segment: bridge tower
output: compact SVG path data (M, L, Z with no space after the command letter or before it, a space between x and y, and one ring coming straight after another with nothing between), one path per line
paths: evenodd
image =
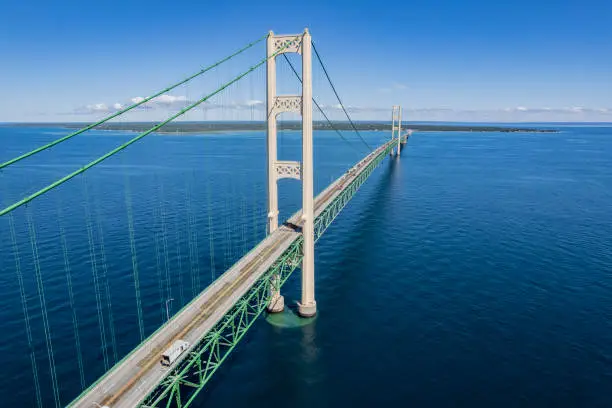
M400 146L401 134L402 114L402 110L401 106L394 105L392 109L392 139L394 138L397 130L397 147L396 154L399 158L400 154Z
M282 178L302 179L302 228L303 240L302 279L302 295L299 304L299 314L304 317L310 317L316 315L316 304L314 296L314 202L313 179L312 100L312 41L307 28L302 35L275 35L271 30L267 39L267 165L268 191L268 233L274 232L278 227L278 180ZM300 112L302 116L302 162L277 160L277 116L284 112ZM283 53L296 53L302 55L302 95L276 95L276 57ZM271 300L268 308L268 312L281 312L284 308L284 299L279 290L279 277L273 277L271 287Z

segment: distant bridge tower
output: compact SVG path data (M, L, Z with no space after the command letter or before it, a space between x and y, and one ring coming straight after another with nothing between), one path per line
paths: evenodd
M402 110L401 106L394 105L392 109L392 131L391 140L395 137L397 131L397 147L396 154L399 158L400 154L401 127L402 121Z
M299 314L305 317L315 316L316 312L316 304L314 296L314 217L312 111L312 68L311 55L312 45L310 33L305 29L303 34L295 35L275 35L271 30L267 39L267 165L268 191L268 233L274 232L278 227L278 179L285 178L302 179L302 229L303 239L302 282L302 294L299 306ZM277 157L277 115L285 112L300 112L302 116L302 162L280 161ZM276 56L284 53L296 53L302 55L302 95L276 95ZM268 308L269 312L281 312L284 308L284 298L280 294L278 277L273 277L271 288L271 300Z

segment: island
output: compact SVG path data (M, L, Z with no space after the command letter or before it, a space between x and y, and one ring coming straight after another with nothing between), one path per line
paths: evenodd
M156 132L169 134L176 133L202 133L240 131L266 131L266 123L262 121L240 121L216 122L212 121L192 122L183 122L179 121L166 124ZM446 132L450 131L471 132L503 132L549 133L559 132L553 128L546 128L473 124L423 124L404 122L402 129L423 132ZM329 123L322 121L313 121L314 130L367 131L391 131L391 124L387 122L361 121L351 123L346 121ZM99 130L143 132L155 126L156 122L108 122L95 127ZM65 123L4 123L0 125L4 127L52 127L70 129L79 129L89 125L89 123L73 122ZM278 121L278 130L296 131L301 129L301 121Z

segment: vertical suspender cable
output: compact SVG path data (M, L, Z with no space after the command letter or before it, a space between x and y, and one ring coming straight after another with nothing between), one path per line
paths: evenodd
M74 336L75 342L75 350L77 357L77 362L79 370L79 376L81 389L85 388L84 366L78 326L78 321L76 311L75 302L72 279L72 274L69 257L68 248L65 231L62 221L62 206L61 199L58 195L58 214L57 221L60 234L61 245L63 250L64 267L66 275L66 280L69 298L69 305L71 310Z
M252 192L252 209L251 213L253 225L252 223L253 236L252 238L253 240L253 244L254 246L257 242L258 235L257 212L256 187L256 183L253 183L252 186L253 187Z
M160 203L161 223L162 231L162 240L164 257L165 283L166 297L165 302L169 302L172 298L171 283L171 278L169 261L168 240L168 232L166 219L165 202L165 197L163 184L163 180L164 179L160 178L160 194L161 196L159 201Z
M153 205L154 231L156 268L156 272L158 283L158 289L160 301L159 300L161 321L165 322L164 292L163 275L162 273L161 258L160 229L161 231L160 212L157 205ZM161 199L158 188L157 193L157 201L159 202ZM160 186L157 182L155 186ZM155 177L156 181L157 177Z
M89 250L93 281L97 313L101 344L101 350L103 355L104 367L107 372L109 368L109 364L104 317L103 316L102 303L96 256L94 237L89 200L88 184L86 177L83 177L84 193L85 204L84 202L85 211L86 225L88 237Z
M241 220L240 224L242 244L242 252L240 255L241 258L247 252L246 231L247 214L246 203L246 199L243 195L240 200L241 200Z
M196 289L196 293L199 293L201 286L201 276L200 263L199 240L197 219L192 207L191 218L191 228L193 236L195 255L196 268L195 271L196 273L194 274Z
M48 357L53 394L56 408L61 408L58 382L57 378L52 340L45 296L44 287L37 243L36 230L31 212L31 208L26 208L26 215L28 226L34 266L37 289L40 305Z
M114 319L112 308L111 292L109 282L107 260L104 241L104 231L102 225L99 206L96 199L95 201L98 232L99 250L100 259L102 266L102 274L101 278L104 285L105 294L110 336L113 355L113 363L118 361L118 356L116 338L115 334Z
M210 182L209 182L206 189L207 193L207 209L208 215L209 247L209 251L211 274L211 282L215 281L216 275L215 267L214 240L214 229L212 216L213 212L210 196Z
M50 148L71 138L94 128L108 121L140 106L183 84L187 83L193 79L228 61L267 38L267 34L232 54L216 62L188 77L147 97L112 114L96 122L52 142L21 155L15 158L0 164L0 169L4 168L26 158L34 155L42 151Z
M22 307L24 318L28 347L32 369L37 406L42 408L42 402L40 386L40 382L38 374L38 369L33 341L33 339L29 313L27 299L21 265L18 242L15 228L15 224L13 214L9 214L9 225L15 261L15 267L18 281Z
M195 259L195 251L193 241L191 226L191 191L190 193L191 186L189 182L189 176L185 176L185 188L186 228L187 238L189 249L190 278L191 282L192 297L195 297L197 293L195 282L195 273L194 269L196 260Z
M231 80L225 83L219 88L187 106L156 125L141 133L114 149L86 164L69 174L5 208L0 211L0 217L24 205L38 197L61 185L118 153L152 133L157 131L172 121L209 100L213 97L248 75L263 65L270 58L274 57L284 50L288 45L288 43L280 48L271 56L264 58L254 65Z
M178 213L175 218L175 232L176 244L177 266L177 274L178 280L179 292L180 308L185 304L184 299L183 274L182 258L181 249L181 234Z
M135 237L134 218L132 208L132 200L129 176L126 172L125 175L125 200L127 215L132 265L137 312L137 316L139 329L140 341L143 341L145 337L141 297L140 291L139 272L136 248Z

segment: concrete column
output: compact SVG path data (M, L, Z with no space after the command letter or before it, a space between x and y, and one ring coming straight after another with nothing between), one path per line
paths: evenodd
M303 128L302 137L303 141L302 150L302 194L303 198L302 231L304 240L303 245L302 276L302 295L298 310L299 314L304 317L310 317L316 315L316 305L314 287L314 218L313 163L312 108L312 49L311 36L306 28L302 40L302 123Z
M393 140L396 136L397 131L397 149L395 153L399 158L400 152L401 125L402 115L402 110L401 106L395 105L392 108L392 132L391 139ZM389 153L391 156L394 154L394 150L392 148Z
M398 108L398 125L397 144L397 155L399 158L400 154L400 146L401 134L402 114L402 108L400 105Z
M273 112L276 96L276 57L269 58L275 53L274 40L274 33L270 30L267 40L267 99L267 168L268 190L268 234L273 233L278 227L278 193L277 178L275 166L277 159L277 123L276 116ZM277 313L284 311L284 298L280 294L279 286L280 278L276 275L271 278L270 294L271 300L267 310L271 313Z
M277 160L277 123L276 116L272 113L276 97L276 64L275 57L271 58L269 57L275 53L274 44L274 35L271 30L267 39L267 103L267 167L268 189L268 234L270 234L278 228L278 195L277 180L275 168L275 163Z
M396 108L395 104L392 108L392 130L391 139L393 140L395 136L396 122ZM391 157L394 154L393 149L390 149L389 154Z

